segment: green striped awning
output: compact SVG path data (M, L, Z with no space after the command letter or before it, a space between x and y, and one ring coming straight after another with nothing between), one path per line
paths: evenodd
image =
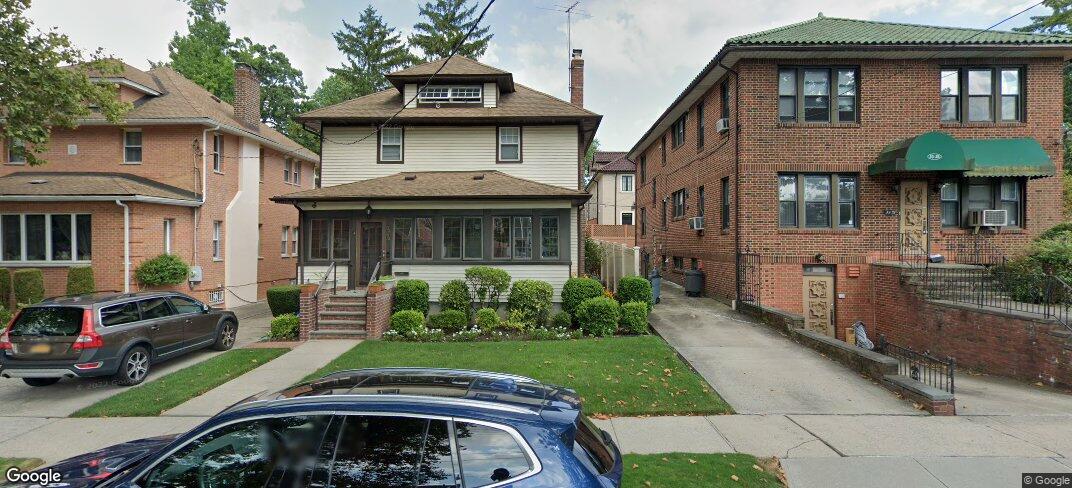
M1000 177L1042 177L1055 175L1056 169L1051 159L1035 138L993 139L956 139L944 132L928 132L920 135L891 143L884 148L868 169L870 176L893 172L954 172L971 177L995 176Z

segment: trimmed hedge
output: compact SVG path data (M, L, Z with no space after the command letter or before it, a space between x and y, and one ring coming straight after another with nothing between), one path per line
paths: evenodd
M651 284L647 279L637 276L622 277L619 281L616 296L618 301L623 304L633 301L647 302L649 313L654 305L654 301L653 292Z
M430 293L428 282L416 279L402 279L397 282L395 289L395 296L394 311L409 310L415 310L420 311L423 315L427 315L429 308Z
M586 299L603 296L604 288L600 282L592 278L582 277L572 277L567 280L562 289L561 295L562 299L562 310L570 314L574 314L577 306Z
M403 310L393 314L390 319L390 330L404 336L415 336L426 331L423 314L419 311L415 310Z
M504 269L490 266L474 266L466 269L464 273L465 280L471 289L473 300L477 302L480 308L490 308L497 309L500 304L500 296L510 287L511 277Z
M27 305L35 304L43 300L45 291L44 286L43 274L42 269L30 268L16 270L12 274L12 286L16 303Z
M158 286L175 285L183 283L189 275L190 267L181 257L173 254L161 254L151 259L141 262L134 271L135 278L144 286Z
M67 295L78 295L91 293L96 290L93 269L89 266L71 267L68 272L66 290Z
M502 321L499 316L496 310L489 308L482 308L476 312L476 324L481 331L485 333L490 332L499 328Z
M271 322L268 338L272 340L296 340L299 334L300 321L297 315L290 313L285 313L274 318Z
M649 324L648 319L649 312L646 303L638 301L633 301L625 303L621 307L621 315L620 328L623 333L642 335L648 333Z
M553 316L552 321L552 326L555 328L562 328L569 329L572 325L572 317L569 313L564 311L560 311Z
M6 308L10 308L11 292L11 274L9 269L4 268L0 268L0 305Z
M459 310L466 314L467 318L472 312L471 307L472 299L469 288L465 281L460 279L456 279L447 282L442 286L439 297L439 302L441 310Z
M517 312L525 323L531 327L541 327L547 324L551 312L553 293L553 288L549 283L537 280L517 280L512 285L508 299L508 305L511 312Z
M429 316L428 325L430 329L439 329L448 334L452 334L463 330L468 327L469 322L468 317L461 310L445 310L437 314Z
M14 315L4 306L0 306L0 327L6 327L10 322Z
M609 336L615 334L620 318L620 306L615 300L605 297L587 299L578 306L576 312L576 318L580 327L587 335L598 336Z
M296 285L284 285L269 288L266 293L267 301L273 316L278 317L287 314L298 314L300 307L300 287Z

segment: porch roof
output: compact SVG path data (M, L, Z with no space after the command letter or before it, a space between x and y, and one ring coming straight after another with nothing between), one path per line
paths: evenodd
M923 134L891 143L880 152L875 162L868 166L868 174L875 175L892 172L953 172L972 177L992 176L1042 177L1055 175L1055 167L1050 157L1035 138L990 139L955 139L945 132L928 132Z
M101 172L51 172L23 171L0 177L0 201L109 201L113 200L136 201L187 206L197 206L201 204L199 194L146 178L129 174Z
M391 175L272 197L272 201L283 203L323 201L442 200L570 200L577 204L587 201L590 196L587 192L532 181L493 170L489 171L454 171L402 172Z

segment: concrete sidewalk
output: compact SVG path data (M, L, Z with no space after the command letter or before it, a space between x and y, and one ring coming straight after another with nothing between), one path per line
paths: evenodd
M231 405L245 398L265 390L279 390L298 382L305 377L321 368L340 355L357 345L361 341L349 340L312 340L303 343L281 356L204 394L163 413L162 416L210 416Z

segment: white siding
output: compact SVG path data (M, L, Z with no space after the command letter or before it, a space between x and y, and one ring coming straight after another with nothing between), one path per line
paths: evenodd
M393 265L393 272L409 272L408 278L420 279L428 282L430 290L430 297L433 302L437 302L443 284L453 279L464 279L464 272L466 268L479 263L448 265ZM554 290L553 302L561 302L560 295L561 289L570 274L570 265L501 265L495 266L508 272L513 280L522 279L534 279L548 282L553 286ZM501 299L505 301L506 295Z
M571 227L570 232L571 240L570 244L571 250L571 263L573 263L572 273L575 275L583 274L584 270L577 269L579 262L579 243L581 242L579 239L579 229L581 228L579 224L579 217L576 211L570 211L570 217Z
M324 277L328 270L329 266L325 265L320 266L306 265L304 268L304 272L301 283L317 283ZM336 266L338 279L338 283L341 288L346 288L348 281L348 267L344 265Z
M417 84L405 84L403 94L403 102L401 102L406 104L405 108L414 108L418 105L415 98L417 93Z
M376 164L377 137L373 136L357 144L345 144L357 140L372 133L372 127L325 127L324 132L322 185L329 186L393 174L404 171L449 171L496 170L522 178L573 189L577 189L578 159L577 127L573 125L523 126L523 164L496 164L496 128L491 126L474 127L454 126L413 126L405 128L404 149L404 164Z
M498 88L497 83L484 83L483 92L483 103L485 108L494 108L497 106Z

